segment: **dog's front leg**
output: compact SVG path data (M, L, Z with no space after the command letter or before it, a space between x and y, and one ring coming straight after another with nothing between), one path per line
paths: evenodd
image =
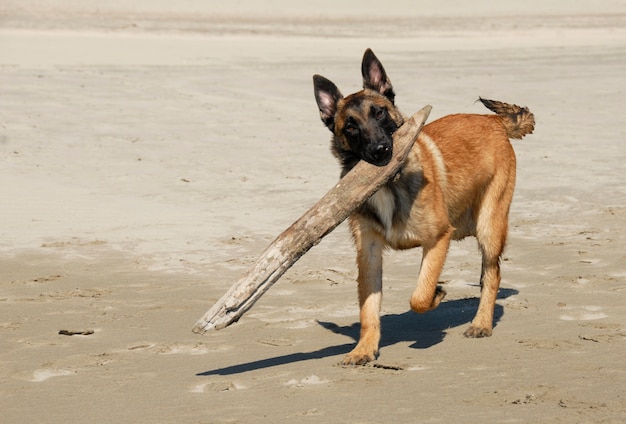
M423 248L423 257L418 279L418 284L411 297L410 304L412 310L419 313L423 313L436 308L446 295L445 290L438 286L438 280L442 270L450 243L452 230L448 230L440 236L432 246L425 245Z
M357 244L358 288L360 310L360 337L356 347L342 360L342 365L362 365L374 360L378 355L378 349L381 336L380 323L380 313L382 298L382 256L384 245L383 238L371 232L364 233L360 232L354 236Z

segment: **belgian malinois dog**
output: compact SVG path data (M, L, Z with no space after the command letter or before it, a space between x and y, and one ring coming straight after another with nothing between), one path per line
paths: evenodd
M380 339L380 312L382 297L382 255L385 248L406 249L422 246L423 255L416 288L410 297L410 308L422 314L437 307L447 293L437 284L451 241L475 235L482 255L481 295L477 313L463 335L474 338L486 337L492 334L494 307L500 283L500 259L507 238L509 208L513 196L516 172L516 159L509 138L520 139L534 130L534 116L527 108L480 98L482 104L495 113L490 115L456 114L443 117L425 126L397 175L378 191L350 216L349 221L357 251L358 289L360 308L360 338L355 348L343 359L342 364L364 364L377 358ZM383 66L372 51L367 49L362 60L363 90L344 97L334 83L318 74L314 76L314 92L322 121L332 133L332 151L341 163L343 177L360 159L379 166L388 165L392 155L392 135L406 120L394 104L395 93Z

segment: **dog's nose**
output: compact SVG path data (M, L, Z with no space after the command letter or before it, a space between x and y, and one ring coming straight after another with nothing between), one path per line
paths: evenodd
M374 147L372 153L375 157L379 158L384 156L389 150L389 146L388 146L384 144L379 144Z

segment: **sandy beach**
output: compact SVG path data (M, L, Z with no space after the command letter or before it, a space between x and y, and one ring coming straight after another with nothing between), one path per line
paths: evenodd
M626 129L626 1L518 2L396 1L362 7L358 1L297 3L284 0L218 2L5 0L0 5L0 411L1 423L450 423L621 423L626 421ZM452 244L442 277L449 295L439 308L421 316L410 311L408 300L417 279L421 250L385 254L381 356L369 366L345 367L337 365L359 338L355 253L346 224L341 225L295 264L236 325L202 335L192 333L193 324L246 270L269 243L328 191L339 178L339 167L329 150L330 133L321 123L313 95L312 74L326 75L346 94L361 88L360 58L367 47L374 49L394 84L397 104L407 115L432 104L431 120L454 112L488 113L476 99L480 96L528 106L537 119L535 134L513 142L517 157L517 182L492 338L467 340L462 334L478 307L480 256L474 238Z

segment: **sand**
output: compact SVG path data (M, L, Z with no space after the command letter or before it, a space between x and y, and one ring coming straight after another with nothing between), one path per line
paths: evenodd
M626 2L498 2L388 2L361 8L358 1L296 3L285 0L216 2L118 1L4 0L0 6L0 321L0 406L2 423L46 422L245 423L503 422L618 423L626 421L626 229L625 127ZM368 367L337 366L359 337L353 245L344 223L305 256L236 324L218 332L192 334L192 325L238 278L269 243L337 182L339 167L329 150L330 134L319 120L310 77L317 72L331 79L347 94L360 88L360 57L367 46L377 52L394 84L398 105L407 115L430 103L432 119L454 112L485 113L476 99L481 96L529 106L537 118L536 133L514 144L518 159L518 176L493 337L475 341L462 336L477 307L480 256L473 239L453 244L442 277L449 295L438 309L422 316L411 312L407 303L419 270L420 250L386 253L381 357Z

